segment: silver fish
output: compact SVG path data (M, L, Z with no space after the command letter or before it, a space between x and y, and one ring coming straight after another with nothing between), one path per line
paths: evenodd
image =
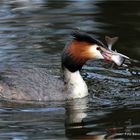
M129 64L129 62L131 59L127 56L117 52L116 50L114 51L112 50L112 46L116 43L119 38L118 37L114 37L112 38L108 36L105 36L105 40L108 46L108 48L112 53L112 57L111 58L115 64L119 65L117 66L122 66L127 67L127 64L124 63L127 59Z

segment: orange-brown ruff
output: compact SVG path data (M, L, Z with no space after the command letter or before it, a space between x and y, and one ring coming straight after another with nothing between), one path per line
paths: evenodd
M95 57L97 55L93 53L91 53L90 48L91 45L93 45L87 42L83 41L82 42L74 40L74 42L73 40L69 46L68 51L69 51L71 56L74 60L75 61L78 63L82 64L82 65L86 63L86 61L87 61Z

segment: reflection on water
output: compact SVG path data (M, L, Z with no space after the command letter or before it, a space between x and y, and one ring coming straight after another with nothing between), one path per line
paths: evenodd
M104 41L104 35L119 36L119 40L114 47L120 52L140 61L140 43L139 39L140 27L140 8L140 1L114 1L109 1L105 0L101 1L81 0L63 0L59 1L55 0L0 0L0 70L3 75L7 72L18 67L25 69L30 68L43 68L50 73L56 75L60 75L60 58L61 52L67 40L69 40L68 35L73 29L81 29ZM6 101L0 101L0 139L5 140L10 139L17 140L24 140L28 139L32 140L45 139L96 139L113 139L113 137L117 139L140 139L140 112L140 81L138 73L140 72L140 69L137 65L129 70L121 69L111 69L106 63L100 62L93 62L91 61L84 66L82 74L88 84L91 95L89 99L85 99L68 102L31 103L27 104L13 103ZM128 71L132 71L134 75L133 75Z
M80 99L72 101L65 102L61 102L39 103L41 104L33 103L24 104L20 103L7 103L6 101L1 104L2 108L0 109L1 117L0 135L0 139L5 139L9 138L18 139L68 139L66 138L73 139L90 139L94 140L102 139L100 140L109 139L115 139L120 138L124 140L127 139L140 139L139 122L139 109L136 104L131 106L125 105L121 102L110 103L106 100L101 100L98 98L94 98L95 102L89 102L89 98L83 98L85 99Z
M85 138L90 139L94 139L98 140L99 139L111 139L120 138L125 139L129 138L131 139L140 138L140 131L137 129L139 128L138 121L139 123L138 110L136 109L134 110L130 108L128 109L127 107L123 106L119 108L116 108L116 104L118 106L115 102L114 106L112 106L108 105L102 106L95 104L91 107L90 105L88 109L87 99L82 99L82 100L74 101L69 103L68 107L66 110L66 134L67 136L72 138L73 139L78 138L76 139L81 139ZM131 115L134 113L136 115ZM81 105L83 106L81 108L80 104Z

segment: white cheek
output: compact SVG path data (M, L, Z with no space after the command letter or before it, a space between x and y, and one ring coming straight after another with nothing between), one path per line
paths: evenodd
M102 55L98 49L97 51L97 47L100 47L97 45L92 45L90 48L90 53L92 53L94 58L97 59L104 59L104 57Z

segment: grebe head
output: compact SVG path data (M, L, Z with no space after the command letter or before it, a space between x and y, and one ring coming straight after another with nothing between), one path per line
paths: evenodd
M79 32L73 32L72 35L73 39L72 40L65 48L62 54L62 66L66 68L71 72L74 72L81 69L82 67L86 62L87 61L91 59L105 59L111 61L112 61L111 58L112 52L107 49L103 43L98 40L93 38L85 33Z

